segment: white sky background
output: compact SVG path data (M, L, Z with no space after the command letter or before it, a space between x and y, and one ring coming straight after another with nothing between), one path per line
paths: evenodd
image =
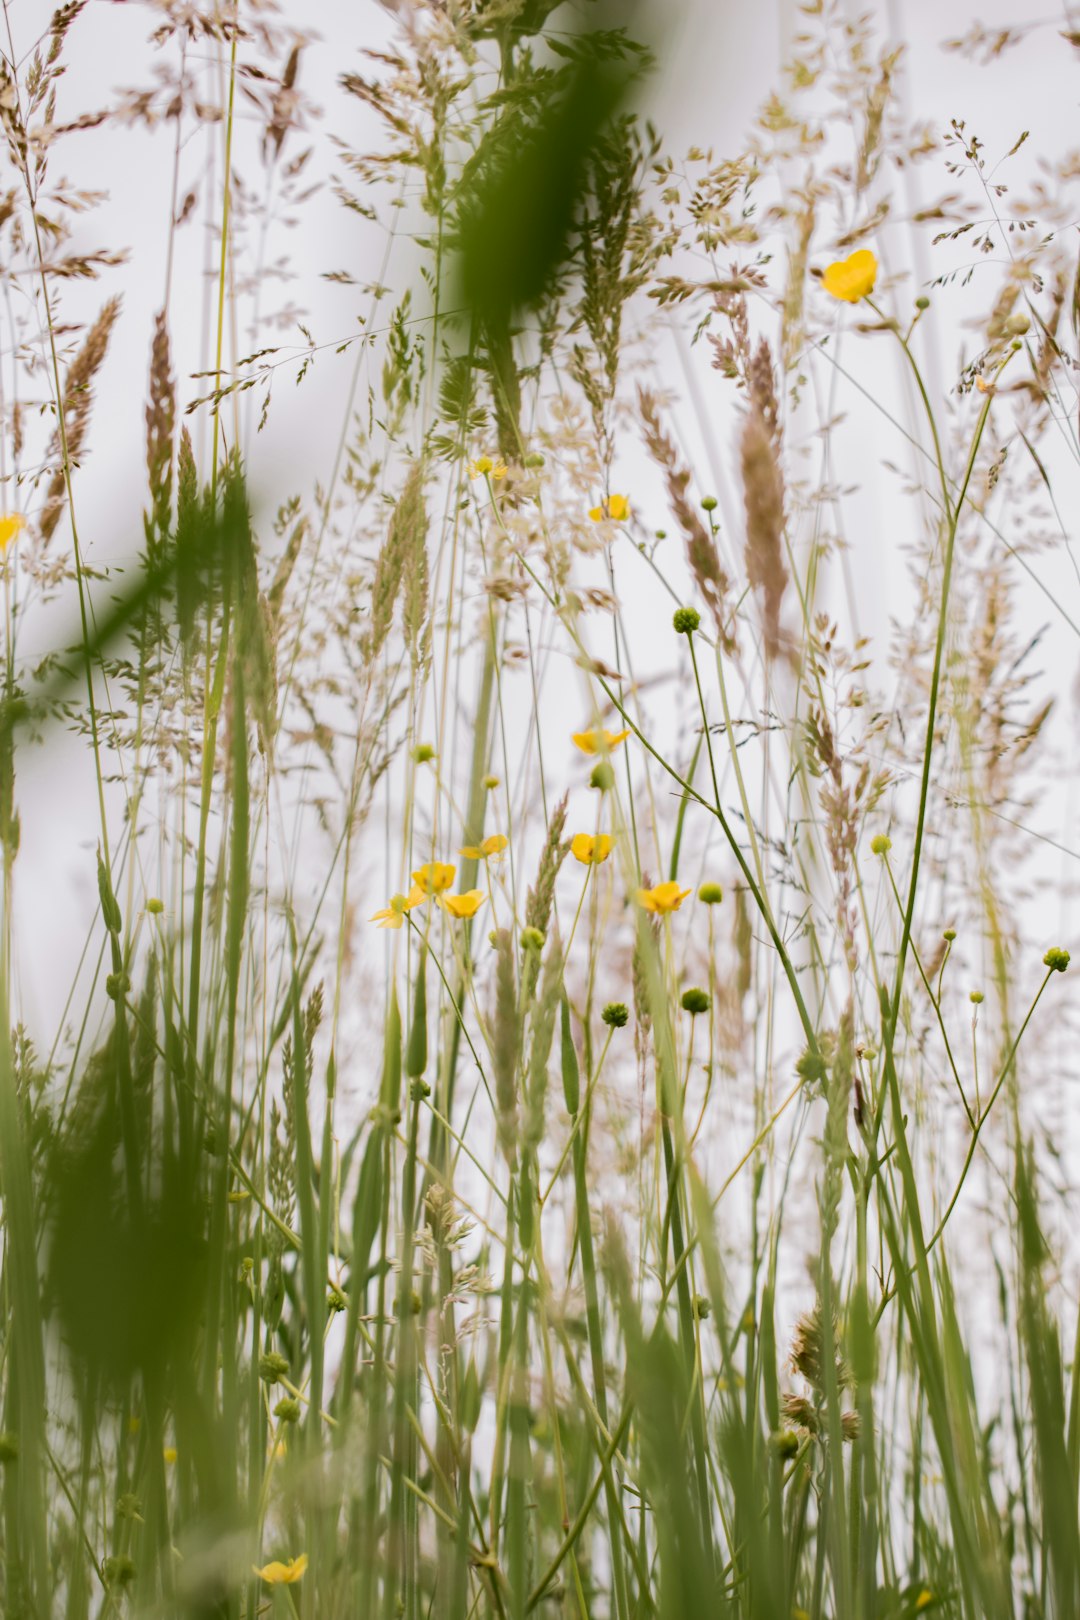
M90 450L79 475L81 527L91 563L122 561L139 542L144 495L143 422L152 320L162 302L174 132L165 123L156 133L107 125L68 140L56 161L74 183L109 191L108 201L85 217L78 244L128 249L131 261L96 284L65 291L63 316L90 320L108 292L123 291L124 308L98 388ZM1050 26L985 67L941 51L941 39L965 32L976 17L987 25L1023 21L1021 1L988 0L975 9L964 0L892 0L873 9L887 35L908 42L902 93L908 113L942 127L952 117L965 119L998 155L1027 128L1031 157L1062 154L1075 140L1080 62ZM46 1046L61 1011L96 903L94 857L97 833L90 754L78 744L61 741L22 759L18 787L23 841L16 874L22 1013ZM799 19L795 6L667 0L657 73L646 106L675 154L693 142L724 154L739 151L761 100L780 80L780 61ZM895 481L875 471L882 456L901 459L895 434L853 393L842 401L853 417L841 454L843 479L862 486L850 501L851 579L862 631L884 641L909 592ZM347 268L359 282L380 276L384 236L341 208L327 188L300 211L298 228L273 232L267 257L288 254L292 281L264 293L265 304L295 302L319 344L355 333L357 311L371 312L357 290L321 281L322 272ZM265 508L331 477L353 368L352 355L325 350L298 391L288 366L279 373L266 431L249 439L249 478ZM324 113L290 143L316 142L310 174L324 182L333 170L330 131L363 148L381 139L372 117L336 86L339 72L364 69L360 50L389 40L393 21L371 0L283 1L281 18L316 35L302 59L299 87ZM95 1L75 25L61 110L64 117L110 102L112 90L148 83L156 56L146 43L153 19L147 8ZM210 365L211 292L202 267L216 248L205 239L202 194L192 223L178 237L171 324L182 402L206 390L182 374ZM713 400L714 377L702 352L693 367L716 430L695 458L700 493L714 485L724 509L739 498L732 476L730 414ZM1077 668L1077 639L1054 629L1044 658L1060 658L1059 746L1073 750L1072 696ZM885 362L878 338L869 348L845 350L852 369L902 413L906 406L897 368ZM1031 818L1040 833L1076 848L1075 808L1064 774ZM1061 911L1034 937L1068 944L1073 860L1044 849L1041 870L1059 884ZM1039 559L1047 589L1080 623L1080 587L1063 557ZM931 380L943 386L954 376L958 357L937 348L938 315L932 310L923 327L922 355ZM51 7L38 0L13 0L10 19L20 51L46 26ZM876 244L889 274L910 268L911 238L902 227L888 227ZM912 207L945 189L946 178L936 160L909 172ZM204 170L207 144L221 134L199 130L182 156L181 183ZM1034 628L1055 616L1046 596L1026 587L1023 610ZM673 346L664 381L686 400L687 380ZM254 134L243 113L237 165L251 176L262 172L243 155ZM941 266L923 256L899 307ZM689 447L702 443L693 413L681 404L677 417ZM397 295L408 280L408 256L401 254L386 275ZM54 624L38 624L40 650L55 644ZM649 589L627 569L620 581L630 593ZM294 327L259 341L304 342ZM1014 185L1031 172L1023 156L1009 173ZM372 894L382 904L384 876L373 866ZM659 507L643 517L650 527L667 519ZM628 481L641 458L636 444L630 448ZM380 963L382 940L362 946ZM234 355L256 346L241 332Z

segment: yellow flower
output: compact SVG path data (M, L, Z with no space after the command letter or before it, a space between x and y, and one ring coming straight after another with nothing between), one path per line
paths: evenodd
M402 927L404 914L427 899L427 893L421 886L414 886L407 896L399 893L391 897L387 907L373 914L370 920L377 922L380 927L398 929Z
M578 749L590 756L603 752L609 752L622 743L630 734L629 728L617 733L602 729L572 734L572 740Z
M163 1458L166 1464L176 1464L178 1453L176 1448L172 1446L166 1446L163 1451Z
M931 1590L924 1588L920 1593L916 1601L915 1608L916 1612L921 1612L930 1606L935 1600L934 1595Z
M425 896L440 893L448 888L454 879L455 866L445 863L433 862L425 865L412 873L412 879Z
M572 838L570 846L571 852L577 861L583 864L599 864L607 859L613 847L613 838L608 835L595 835L580 833Z
M440 903L449 914L456 918L472 918L486 899L485 893L477 888L460 894L440 896Z
M630 504L627 496L623 494L612 494L601 505L590 510L588 515L592 521L599 522L608 519L614 521L624 521L630 516Z
M0 516L0 556L4 553L25 526L25 518L20 514L16 513Z
M847 259L831 263L826 269L822 278L823 289L838 300L856 303L871 292L874 288L878 266L875 255L869 249L861 249L851 254Z
M260 1568L253 1566L253 1572L266 1583L271 1585L282 1584L292 1584L300 1580L308 1566L309 1556L305 1553L284 1563L277 1561L272 1561Z
M462 847L459 851L460 855L468 859L478 860L498 857L508 846L509 840L505 835L497 834L484 839L480 845L476 846L471 845Z
M495 461L490 456L484 455L468 462L468 472L470 479L490 475L493 479L500 480L506 476L507 468L503 461Z
M679 909L683 900L691 893L691 889L681 890L676 881L666 881L648 889L638 888L636 897L639 904L648 912L658 914L667 914Z

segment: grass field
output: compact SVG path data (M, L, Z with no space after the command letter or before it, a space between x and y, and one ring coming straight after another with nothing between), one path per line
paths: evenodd
M1052 152L1013 195L1008 140L904 122L901 52L829 4L806 6L795 61L738 151L674 153L638 110L653 58L617 14L527 0L450 0L397 7L392 44L340 81L381 134L371 151L326 134L342 209L386 235L385 274L355 289L354 323L340 343L259 320L261 223L307 206L303 19L250 6L146 8L163 71L122 116L167 131L173 200L165 299L148 343L143 519L139 555L103 564L101 524L81 521L84 459L110 432L109 356L126 316L108 284L116 255L88 248L96 202L63 180L64 147L97 117L68 97L62 71L98 24L81 0L60 9L35 44L5 0L2 197L0 847L3 853L0 1040L0 1611L3 1615L616 1620L1075 1620L1080 1614L1080 1317L1075 1280L1070 941L1040 919L1068 915L1042 806L1076 779L1071 704L1077 581L1068 532L1079 455L1075 156ZM69 945L70 919L34 912L35 868L19 855L23 766L66 733L94 788L71 798L70 848L96 884L97 908L55 1029L28 1023L20 933ZM352 376L344 418L324 424L333 476L289 467L297 493L272 512L259 491L260 428L316 363ZM171 271L190 216L209 242L208 354L175 347L186 290ZM866 488L888 521L890 589L867 586ZM911 164L938 202L913 216L898 199ZM216 156L184 202L193 134ZM996 58L1011 42L973 29L963 51ZM93 318L66 313L100 279Z

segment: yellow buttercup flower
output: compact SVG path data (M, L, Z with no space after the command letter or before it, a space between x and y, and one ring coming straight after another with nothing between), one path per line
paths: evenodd
M16 513L0 516L0 556L4 553L10 544L14 541L25 526L25 519L21 514Z
M455 868L452 864L435 862L426 864L412 873L413 883L417 885L424 895L437 895L449 888L454 879Z
M478 860L498 857L508 846L509 840L505 835L496 834L484 839L481 844L462 847L459 851L460 855L468 859Z
M668 914L679 909L683 900L691 893L690 889L680 890L678 883L674 881L666 881L649 888L638 888L636 896L638 903L648 912L658 914Z
M380 927L398 929L402 927L404 914L427 899L427 892L417 884L408 895L398 893L391 897L387 907L373 914L370 920L378 923Z
M170 1465L174 1464L177 1460L178 1453L176 1448L172 1446L166 1446L163 1450L163 1458L165 1463Z
M492 479L500 480L506 476L507 466L501 461L495 461L490 456L484 455L468 462L468 472L470 479L490 475Z
M623 494L611 494L605 502L589 511L589 516L592 521L599 522L605 520L624 521L630 516L630 504L627 496Z
M613 847L613 838L609 835L595 835L580 833L571 838L570 849L575 859L581 863L589 865L601 863L607 859Z
M617 733L602 729L572 734L572 740L578 749L590 756L603 752L609 752L622 743L630 734L629 728Z
M309 1560L306 1553L284 1562L274 1560L260 1568L253 1565L253 1572L269 1585L286 1584L293 1584L301 1579L308 1566Z
M916 1612L921 1612L930 1606L935 1600L933 1592L929 1589L923 1588L916 1601L915 1608Z
M487 898L482 890L475 889L456 895L440 895L440 903L449 914L456 918L472 918Z
M825 291L839 300L856 303L873 291L878 265L875 255L869 249L860 249L844 260L831 263L824 272L822 282Z

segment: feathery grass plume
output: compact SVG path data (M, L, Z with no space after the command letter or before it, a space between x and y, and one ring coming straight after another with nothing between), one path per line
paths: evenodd
M532 1040L529 1062L525 1117L522 1132L523 1145L534 1152L544 1137L545 1111L548 1082L548 1065L553 1041L556 1017L561 997L563 968L561 943L556 929L547 949L539 997L532 1020Z
M386 536L377 560L371 594L371 613L370 626L362 641L364 656L369 663L374 661L383 647L392 624L395 606L401 596L406 567L411 567L410 588L412 592L408 621L414 634L419 634L421 612L426 603L426 563L421 565L419 559L424 553L426 523L423 496L423 469L421 461L415 461L409 471L405 483L391 514Z
M787 268L782 313L781 353L785 370L791 369L798 361L804 342L804 309L808 256L816 218L815 198L812 190L804 194L805 206L797 213L795 239L787 253Z
M156 314L151 357L149 396L146 411L147 468L151 510L146 519L147 540L152 560L169 527L171 514L174 430L175 426L175 385L171 367L169 336L165 310Z
M903 47L881 53L879 74L865 96L865 120L862 139L859 147L855 180L857 191L863 193L876 175L885 150L883 139L883 122L892 94L893 80L903 55Z
M175 544L176 572L176 608L179 631L186 655L191 653L198 608L203 594L200 577L205 564L204 530L211 518L200 492L198 475L189 431L186 424L182 427L178 458L177 483L177 511Z
M556 880L569 848L562 840L567 814L568 794L564 794L552 812L540 860L535 884L528 891L525 912L525 926L546 935L550 918ZM528 952L523 965L523 992L525 1004L531 1003L539 972L539 953Z
M842 1015L826 1089L827 1109L824 1137L824 1169L821 1195L822 1249L827 1251L835 1234L848 1159L848 1122L854 1071L853 1011L850 1002Z
M310 529L309 519L303 515L294 524L276 567L266 598L271 621L275 628L279 625L289 584L304 542Z
M495 1103L499 1142L508 1163L513 1164L517 1154L518 1112L518 1060L521 1054L521 1025L518 1015L517 976L514 970L514 938L508 928L498 928L495 934L495 1012L492 1021L491 1066L495 1076Z
M406 533L406 548L402 566L403 593L402 610L403 628L414 666L418 668L425 663L430 651L431 629L429 608L427 542L428 521L423 488L422 463L415 466L416 482Z
M755 402L746 414L740 441L740 456L746 520L745 557L749 581L761 596L765 651L769 658L775 658L782 649L780 607L788 579L783 555L784 499L783 477L776 456L773 435L760 407Z
M61 458L49 481L39 523L42 539L47 542L55 531L64 507L69 471L81 454L89 425L93 401L93 382L105 359L111 332L120 308L120 299L115 297L107 300L67 371L62 404L63 435L58 425L51 440L48 456Z
M639 386L637 395L647 449L664 473L670 504L685 538L688 562L696 583L709 609L718 636L726 651L734 651L734 622L730 614L728 600L730 581L721 566L714 537L706 529L697 511L686 496L692 474L680 462L676 448L663 429L660 421L658 400L654 394Z

